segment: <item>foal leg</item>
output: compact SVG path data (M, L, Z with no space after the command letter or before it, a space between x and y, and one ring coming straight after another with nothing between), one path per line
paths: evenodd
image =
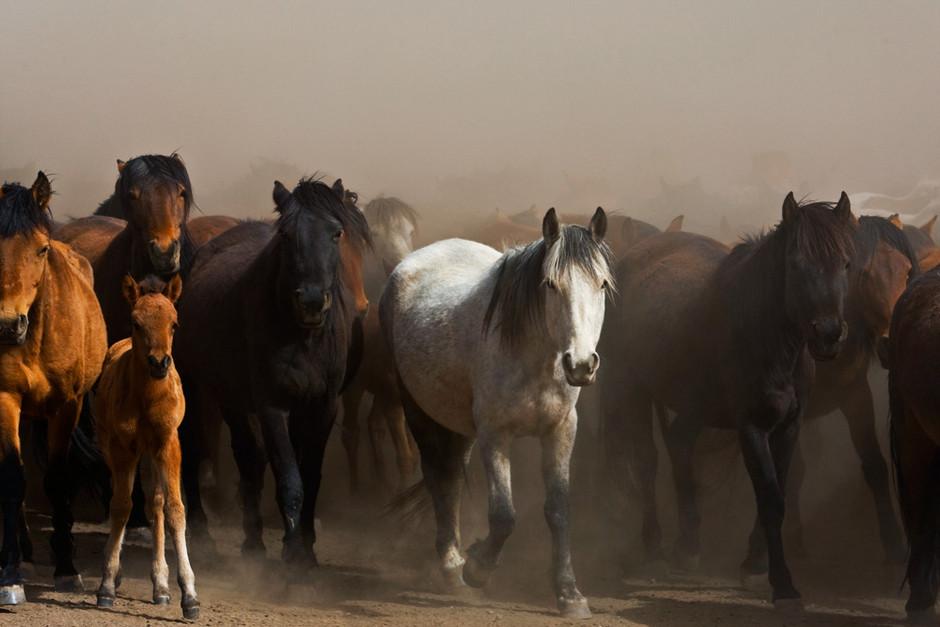
M359 417L360 404L364 391L359 382L358 376L346 389L342 394L343 408L342 441L347 459L351 494L357 494L359 490L359 474L358 455L360 434Z
M245 537L241 549L243 555L254 553L263 556L265 551L262 534L263 530L260 501L266 464L264 451L249 421L249 416L225 410L223 414L230 431L232 452L239 471L239 490L242 501L243 529Z
M110 532L104 551L104 564L102 577L97 593L97 607L107 608L112 607L115 598L120 569L120 555L126 527L132 507L132 496L133 484L139 457L137 451L124 451L114 447L108 452L113 486L110 507Z
M168 605L170 601L169 585L168 581L169 571L165 556L165 513L164 509L165 499L163 480L163 469L159 466L154 469L155 478L151 502L153 518L152 531L152 557L151 576L153 588L152 600L155 605ZM160 464L155 458L154 461L155 465Z
M570 461L577 430L577 412L572 408L569 417L557 425L555 429L542 437L542 470L546 491L546 499L544 507L545 517L552 535L552 563L554 590L559 611L565 618L590 618L591 614L587 601L578 589L571 561L569 523L570 517L569 494Z
M782 526L785 509L784 497L785 481L790 459L799 431L799 418L795 417L778 426L770 435L751 424L744 424L738 431L744 461L755 492L758 512L768 549L769 580L773 590L772 599L775 605L799 602L800 595L793 585L791 576L785 560L782 539ZM746 562L742 569L747 567Z
M19 430L20 412L20 399L6 393L0 393L0 508L3 514L3 542L0 551L0 605L13 605L26 602L22 576L20 571L21 559L20 547L17 538L17 529L25 492L25 477L20 448Z
M697 490L694 479L693 456L695 444L701 431L701 422L688 414L680 414L663 434L665 439L672 464L675 485L677 493L677 503L679 519L679 537L677 543L676 559L680 568L693 570L698 568L701 548L700 543L700 517L697 500Z
M51 502L53 510L53 533L50 541L56 565L54 573L55 589L60 592L83 592L82 580L73 563L74 545L72 533L73 518L71 509L72 483L67 461L71 435L78 421L81 402L80 398L68 402L50 419L49 430L49 463L44 483L46 493Z
M460 553L459 509L467 455L471 444L469 439L438 424L417 405L404 388L400 386L405 415L420 452L423 482L431 496L437 528L435 546L440 559L443 578L448 586L457 589L465 585L461 572L465 562Z
M199 603L195 588L195 577L189 558L185 535L186 523L185 511L182 500L180 486L181 452L177 433L173 431L166 436L163 446L154 455L157 468L158 481L166 498L165 508L177 557L178 583L181 593L181 605L184 619L192 620L199 617Z
M904 561L907 551L903 544L901 531L897 523L890 493L890 482L887 466L877 439L872 394L867 377L863 377L846 395L841 407L848 424L853 445L861 461L864 478L873 496L878 519L881 540L888 559L899 563Z
M478 442L487 478L489 501L489 532L486 539L477 541L467 549L467 560L462 572L466 583L474 587L483 587L498 564L499 556L505 542L512 533L515 523L515 513L512 497L510 453L512 440L511 434L491 431L479 433Z

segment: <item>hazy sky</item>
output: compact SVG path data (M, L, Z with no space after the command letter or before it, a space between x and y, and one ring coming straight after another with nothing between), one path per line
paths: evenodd
M741 0L670 2L299 2L137 2L0 0L0 169L34 164L57 174L60 212L88 213L88 195L102 199L114 184L114 158L181 149L198 191L210 195L245 173L253 159L268 158L338 175L366 195L387 192L434 204L453 178L482 182L487 174L501 175L501 188L516 187L508 206L525 198L544 204L579 179L605 199L584 198L586 205L648 193L660 173L676 179L700 175L715 190L746 175L754 152L786 150L801 178L823 197L837 189L902 191L914 179L940 176L940 1L769 2ZM473 198L452 199L454 207L469 206ZM479 203L494 203L494 194L482 194ZM226 212L224 207L203 207L210 213Z

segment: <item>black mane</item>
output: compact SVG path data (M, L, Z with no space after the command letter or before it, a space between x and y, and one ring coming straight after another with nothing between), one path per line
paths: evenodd
M371 235L367 221L362 212L355 207L354 200L348 198L348 192L341 197L330 187L314 176L302 178L292 192L295 202L281 212L277 221L278 229L295 220L300 211L324 211L339 222L353 244L361 251L372 247Z
M547 281L556 285L557 289L564 289L565 282L572 269L578 269L596 280L599 284L606 283L611 289L613 285L610 269L611 252L606 243L596 241L586 228L573 225L563 227L558 241L549 248L543 238L522 247L512 248L505 252L497 266L495 286L483 320L483 334L487 335L494 324L499 329L501 341L508 346L515 346L525 339L532 327L540 332L545 330L545 300L542 286ZM544 268L547 254L555 255L550 267L546 273Z
M16 182L10 183L5 182L2 186L2 194L0 194L0 237L6 238L19 234L29 234L38 229L50 234L53 220L50 210L41 208L33 196L32 191Z

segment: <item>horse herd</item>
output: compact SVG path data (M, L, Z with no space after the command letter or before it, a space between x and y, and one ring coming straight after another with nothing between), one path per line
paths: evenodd
M908 544L909 615L931 616L937 592L940 531L940 394L933 383L940 371L940 276L930 229L902 225L897 217L854 216L845 193L836 203L800 203L788 194L778 226L733 245L682 230L681 215L665 230L599 209L589 215L501 215L467 239L445 239L413 251L419 216L406 203L381 196L359 210L358 197L343 186L304 178L291 190L274 182L274 221L244 221L222 216L190 217L194 192L185 165L175 153L119 161L115 191L92 216L57 225L50 214L51 184L41 171L31 187L6 182L0 190L0 502L3 512L0 605L25 602L21 565L33 557L23 506L25 486L20 416L42 420L48 457L44 483L52 508L55 589L78 592L84 588L73 561L71 496L77 480L74 457L101 455L108 467L111 526L97 598L99 607L112 607L120 581L120 552L126 526L148 525L138 466L143 456L152 462L153 601L170 602L163 518L175 543L183 617L195 619L200 611L185 535L210 540L200 489L200 469L217 458L221 424L227 425L238 473L246 554L264 554L260 500L266 466L271 464L284 528L282 559L293 567L316 566L314 515L326 445L341 402L350 487L358 490L359 406L365 392L375 397L367 421L373 458L382 466L379 432L391 432L401 483L409 480L420 460L422 480L396 497L395 508L421 508L429 495L437 529L435 543L445 583L484 587L515 524L509 449L518 436L541 440L546 516L552 539L552 580L558 609L566 618L591 616L572 569L569 533L569 468L578 425L577 403L581 388L599 379L605 471L638 497L646 559L652 565L667 559L656 508L656 423L662 430L676 488L680 531L672 557L683 568L697 565L702 543L692 453L703 428L735 429L758 506L741 577L769 577L775 606L800 606L800 595L788 570L781 531L787 490L804 479L798 438L801 421L841 410L874 498L885 551L896 560L907 554L894 513L888 467L877 441L875 408L867 374L875 357L889 370L891 451ZM466 467L474 443L483 461L489 493L489 534L462 552L458 514ZM789 513L799 518L798 499L792 499Z

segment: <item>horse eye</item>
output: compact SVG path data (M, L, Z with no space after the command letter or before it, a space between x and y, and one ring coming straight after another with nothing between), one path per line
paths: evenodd
M850 261L846 261L845 265L845 269L847 270L850 268L851 264L851 262Z
M550 280L545 280L545 284L548 289L555 290L557 286L554 282Z
M45 245L38 250L37 253L40 257L47 255L50 249L50 245Z
M606 279L602 284L601 289L602 291L606 291L609 290L609 283Z
M134 331L135 330L138 331L142 329L142 325L139 322L135 321L132 323Z
M343 234L343 230L341 229L335 233L333 237L334 242L335 241L339 241L339 240Z

